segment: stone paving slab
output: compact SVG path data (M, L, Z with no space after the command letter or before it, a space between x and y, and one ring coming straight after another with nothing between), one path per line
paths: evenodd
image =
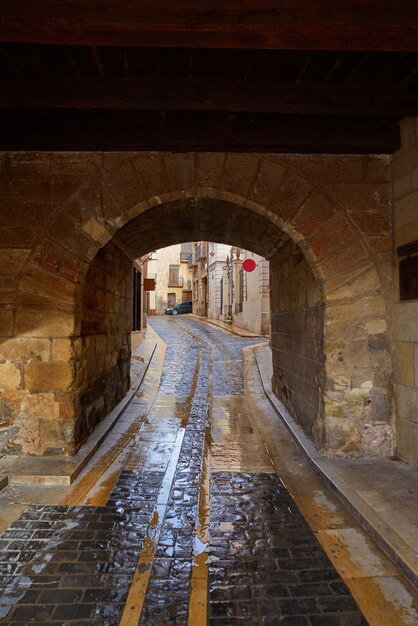
M268 344L254 348L254 352L266 396L298 446L321 479L339 498L360 524L386 553L417 589L418 587L418 513L417 509L418 475L413 469L401 461L380 458L370 459L324 459L309 440L272 391L271 386L272 371L271 352Z

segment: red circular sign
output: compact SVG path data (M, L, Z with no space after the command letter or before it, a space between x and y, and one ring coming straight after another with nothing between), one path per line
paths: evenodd
M254 271L255 267L256 269L256 264L254 260L249 258L243 261L243 265L242 266L245 271L250 272Z

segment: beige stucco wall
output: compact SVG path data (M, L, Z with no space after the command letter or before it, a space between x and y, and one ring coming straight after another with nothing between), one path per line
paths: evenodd
M155 295L155 301L156 314L163 314L165 309L168 305L167 300L168 293L174 293L176 297L176 304L182 303L182 298L183 290L187 289L191 290L191 273L189 270L187 262L181 262L180 258L181 244L176 244L156 251L156 258L155 269L157 276ZM177 286L169 285L169 265L176 265L180 266L179 275L183 282L183 286Z
M395 274L395 375L397 422L397 452L400 457L414 466L418 466L418 299L401 301L399 297L399 261L396 251L397 247L418 240L418 118L408 118L401 123L402 148L394 156L392 164L395 260L394 268Z

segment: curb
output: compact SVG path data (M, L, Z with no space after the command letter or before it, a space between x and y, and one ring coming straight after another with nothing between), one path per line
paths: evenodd
M410 548L403 539L378 516L373 509L354 492L341 478L337 480L331 476L332 468L327 468L327 459L323 458L288 412L284 406L266 386L261 365L257 353L258 346L253 348L254 355L264 392L269 402L279 417L294 442L298 447L313 470L321 480L339 499L345 507L375 542L386 554L417 590L418 588L418 572L411 555L411 562L408 562L403 554L410 551Z
M63 457L35 457L29 460L13 457L8 457L7 461L11 466L10 471L0 473L0 490L8 484L22 485L27 484L34 484L71 486L101 445L130 404L141 385L147 372L158 344L154 344L146 365L135 388L129 390L125 396L104 419L98 425L89 438L81 447L74 457L67 458ZM36 466L32 470L29 466L31 462ZM54 461L56 465L48 470L48 466L53 465Z
M267 336L263 335L259 335L250 331L246 331L244 329L240 332L232 329L237 328L231 325L231 328L220 325L216 321L209 318L201 317L193 314L189 314L189 317L206 324L208 324L221 330L223 330L232 334L238 336L245 338L263 338Z

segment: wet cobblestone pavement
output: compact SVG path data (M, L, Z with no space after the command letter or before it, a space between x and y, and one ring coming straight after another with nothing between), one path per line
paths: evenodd
M278 626L363 626L367 625L349 591L336 571L279 478L273 474L258 474L219 472L211 475L210 549L210 626Z
M33 505L0 537L0 569L1 575L0 623L17 624L73 623L79 626L118 624L137 563L138 558L163 477L161 472L125 472L121 475L106 506L96 507Z
M173 393L192 393L189 413L186 418L184 437L171 489L164 521L156 552L156 557L141 617L140 624L150 626L157 624L187 624L196 519L198 515L198 501L204 441L207 418L210 376L211 350L210 344L199 339L199 343L187 334L189 344L197 347L199 357L189 359L183 333L173 324L164 323L164 318L156 318L151 321L154 328L166 342L168 347L160 388L166 392L170 385ZM187 364L193 375L181 376L172 381L173 365L180 362ZM181 336L180 342L176 343L176 336Z
M184 335L179 337L179 327L195 336L200 342L204 342L211 346L213 351L213 395L217 396L234 395L240 395L244 393L244 387L242 351L244 347L265 341L265 338L244 338L228 334L192 318L174 318L154 317L149 320L155 330L167 344L167 356L162 379L162 389L171 389L170 393L187 393L190 388L190 378L196 362L196 351L197 347L193 337L189 335L187 340Z
M132 441L128 456L108 498L99 506L32 505L0 538L0 623L20 625L33 624L121 625L162 626L169 623L179 626L258 626L363 626L367 624L342 581L261 448L256 452L253 428L234 425L233 407L243 410L244 381L241 349L258 340L232 336L190 318L152 318L149 323L168 345L156 402ZM228 457L237 435L244 440L235 465ZM208 482L212 436L218 451ZM217 399L216 430L211 432L212 401ZM133 415L142 401L139 397L129 409ZM242 471L243 456L254 471ZM260 460L251 462L251 450Z

